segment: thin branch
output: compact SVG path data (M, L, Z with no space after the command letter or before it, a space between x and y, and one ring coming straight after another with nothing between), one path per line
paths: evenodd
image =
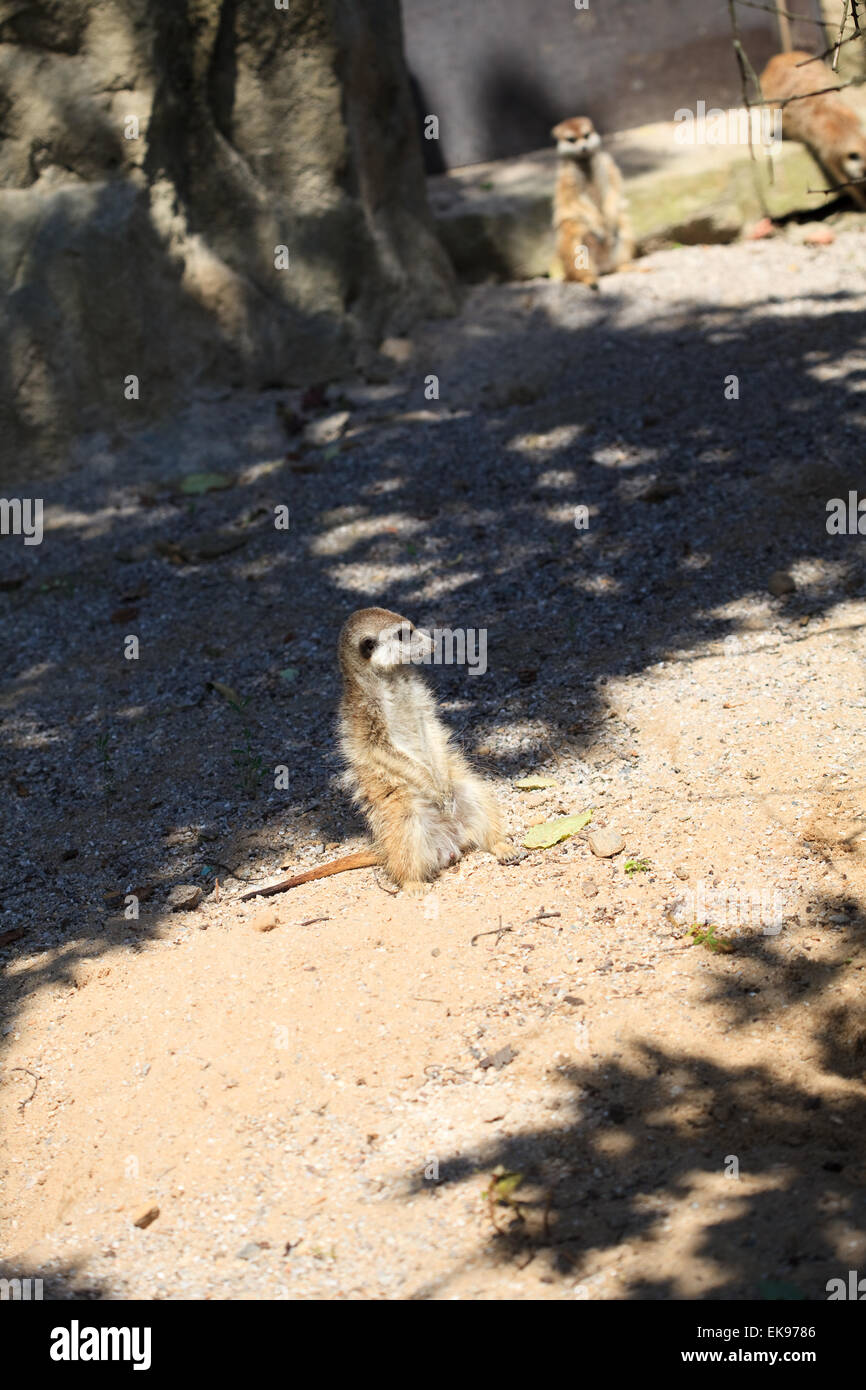
M751 3L751 0L728 0L728 4L732 34L732 40L740 71L743 98L746 109L749 114L753 106L767 107L774 104L765 101L759 78L747 55L741 39L736 11L736 3ZM764 188L758 175L753 139L752 123L750 118L748 122L749 147L753 181L758 203L764 215L769 216L770 212ZM769 185L775 185L775 169L771 147L766 153L766 174ZM757 103L750 101L747 88L747 80L751 80L758 97ZM772 12L778 12L778 6Z
M748 95L747 82L750 79L759 98L759 104L765 104L759 79L746 53L741 40L735 5L743 0L728 0L728 5L733 37L733 44L740 70L743 98L746 108L750 109L753 104Z
M787 18L787 19L805 23L810 23L823 29L823 21L816 20L812 17L783 10L776 5L759 3L754 0L735 0L735 3L751 8Z
M769 101L763 100L759 103L753 104L774 107L784 107L794 101L810 99L819 95L840 91L852 85L854 81L850 80L833 86L817 89L813 92L803 93L784 98L769 99Z
M792 21L785 11L777 3L777 15L782 47L785 52L789 52L793 50L792 31Z
M839 191L856 186L866 185L866 178L862 177L858 179L836 184L823 189L807 189L808 194L827 194Z
M14 1072L20 1072L26 1074L33 1081L33 1086L30 1095L23 1100L18 1102L19 1111L23 1113L24 1109L31 1103L37 1091L40 1078L28 1068L24 1067L14 1067L9 1069L10 1074Z
M843 0L843 10L832 63L831 65L834 72L837 70L839 52L846 23L847 23L849 11L849 0Z
M802 60L794 66L801 68L816 62L822 61L828 57L836 50L838 44L833 44L820 54ZM860 30L841 40L840 46L862 39L866 36Z
M765 104L759 80L742 44L736 10L736 0L728 0L728 5L732 34L732 41L740 71L743 100L746 110L750 112L752 105L747 88L747 82L750 78L758 95L761 106ZM748 120L748 128L750 159L754 164L755 157L751 119ZM767 206L755 171L755 185L763 212L767 214ZM772 171L772 162L768 157L770 170Z

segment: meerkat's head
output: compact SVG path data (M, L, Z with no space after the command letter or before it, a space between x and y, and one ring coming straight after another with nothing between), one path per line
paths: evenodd
M434 642L426 632L416 629L411 621L391 611L378 608L359 609L350 616L344 625L339 638L339 659L344 678L363 681L390 676L402 671L408 671L414 665L422 662L432 654Z
M558 154L578 159L585 159L601 147L601 139L590 118L583 116L568 119L561 122L552 129L551 134L555 141Z
M866 137L856 142L860 148L854 148L854 143L850 142L847 152L842 156L841 164L846 180L856 182L866 177Z

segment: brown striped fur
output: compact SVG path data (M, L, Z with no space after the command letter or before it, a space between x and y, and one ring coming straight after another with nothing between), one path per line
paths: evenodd
M798 50L777 55L770 60L759 79L765 102L784 101L788 98L816 92L821 94L787 102L782 109L783 136L805 144L826 175L831 187L846 185L844 189L860 208L866 208L866 137L858 115L839 93L821 89L837 87L838 79L830 67L822 61L811 61L808 53Z

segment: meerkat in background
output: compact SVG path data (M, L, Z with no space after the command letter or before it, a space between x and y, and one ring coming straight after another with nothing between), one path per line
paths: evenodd
M839 80L830 67L821 61L812 61L808 52L793 51L776 55L770 60L759 79L765 102L782 101L795 96L803 98L789 102L782 108L783 136L805 144L824 172L832 186L850 185L844 189L860 207L866 209L866 182L855 182L866 179L866 137L857 114L838 93L821 89L837 87Z
M341 631L338 651L344 687L340 710L341 744L347 767L346 780L370 825L374 848L319 867L243 897L266 896L345 869L382 865L397 884L411 896L421 896L430 880L470 848L491 851L502 864L515 861L522 856L503 836L500 814L493 795L450 742L449 733L439 719L434 698L415 665L433 652L432 639L398 614L375 607L352 613Z
M556 142L558 165L553 214L557 258L565 279L597 287L598 276L613 272L633 258L635 248L620 171L612 158L601 147L601 139L589 117L577 117L560 122L551 132Z

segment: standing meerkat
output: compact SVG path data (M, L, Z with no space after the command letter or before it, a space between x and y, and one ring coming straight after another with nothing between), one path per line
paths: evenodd
M565 279L597 287L598 276L613 272L633 258L635 248L620 171L612 157L601 148L601 139L589 117L576 117L558 123L551 132L556 144L558 163L553 212L557 257Z
M430 880L472 847L492 852L501 863L513 862L522 856L503 836L500 814L492 792L451 744L449 732L439 719L435 700L415 665L433 653L432 639L400 615L377 607L352 613L341 631L338 650L343 683L340 717L341 746L347 766L346 780L367 818L375 848L345 857L243 897L265 896L344 870L380 864L408 895L421 896Z
M856 182L866 180L866 138L858 115L836 91L822 89L839 87L839 79L829 66L805 52L797 50L773 56L759 78L765 102L788 101L782 109L783 136L805 144L833 186L850 185L845 189L860 208L866 209L866 182Z

